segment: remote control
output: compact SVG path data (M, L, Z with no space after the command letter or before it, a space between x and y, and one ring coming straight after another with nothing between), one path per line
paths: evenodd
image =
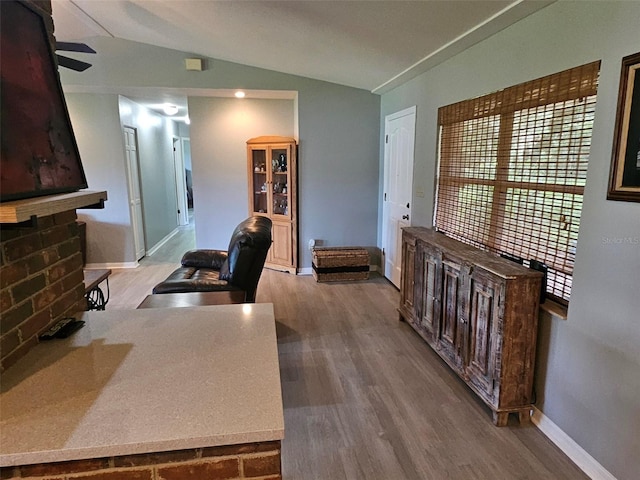
M54 325L48 330L41 334L39 337L40 340L50 340L54 338L66 338L83 326L85 322L80 320L76 320L72 317L68 317L61 320Z
M56 332L55 337L58 338L66 338L68 337L84 326L85 322L81 320L77 320L73 319L72 321L66 324Z

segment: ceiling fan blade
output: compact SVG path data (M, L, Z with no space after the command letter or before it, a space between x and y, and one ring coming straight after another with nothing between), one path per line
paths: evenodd
M97 52L87 45L83 43L67 42L60 42L56 41L56 50L68 51L94 54Z
M58 64L63 67L68 68L75 71L82 72L92 66L90 63L85 62L70 58L59 55L56 56L58 60Z

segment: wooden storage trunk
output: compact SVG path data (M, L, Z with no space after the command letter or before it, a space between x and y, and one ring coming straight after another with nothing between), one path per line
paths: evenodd
M359 247L321 247L314 248L312 264L314 278L319 282L339 281L364 280L369 278L369 255L366 249Z

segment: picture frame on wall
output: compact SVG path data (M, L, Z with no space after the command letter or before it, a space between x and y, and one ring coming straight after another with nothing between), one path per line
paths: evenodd
M55 194L73 192L88 187L63 93L52 46L53 39L35 2L10 0L0 0L0 83L1 111L0 202Z
M625 201L640 202L640 52L623 58L616 117L610 180L607 199Z

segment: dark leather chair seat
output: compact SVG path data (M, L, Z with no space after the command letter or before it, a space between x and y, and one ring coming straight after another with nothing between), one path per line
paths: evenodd
M189 251L185 253L181 261L181 267L177 269L162 282L155 286L153 290L153 294L192 292L241 290L245 292L245 302L254 303L258 282L272 241L271 234L272 223L269 218L261 216L253 216L240 223L233 232L227 251L202 249Z

